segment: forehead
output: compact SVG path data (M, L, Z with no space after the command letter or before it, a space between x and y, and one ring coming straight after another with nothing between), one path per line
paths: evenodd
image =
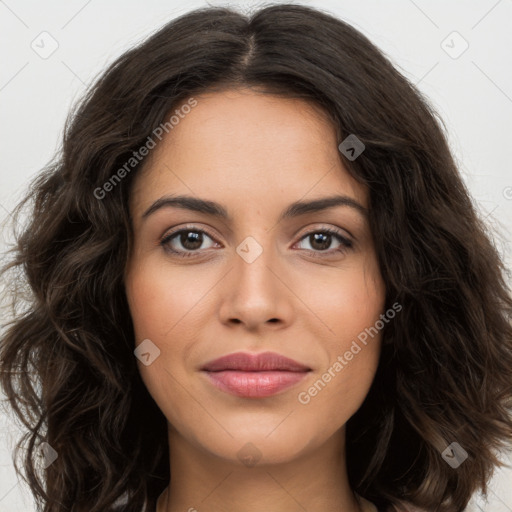
M131 207L138 211L163 194L176 193L218 198L222 196L226 204L236 201L240 205L259 207L273 202L294 201L307 195L316 196L339 192L353 197L366 206L366 191L347 171L340 158L336 130L322 109L303 100L266 94L247 89L238 89L193 96L198 103L186 114L182 114L179 120L152 152L142 171L136 176L132 192Z

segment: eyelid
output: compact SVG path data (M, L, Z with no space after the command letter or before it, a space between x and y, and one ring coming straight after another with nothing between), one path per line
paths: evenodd
M327 232L338 235L348 241L352 243L356 240L354 236L346 229L331 225L326 225L320 224L312 227L307 227L303 232L299 230L298 234L294 236L299 236L299 241L305 236L317 232Z
M169 230L168 229L160 239L158 243L161 244L165 242L171 238L175 235L183 231L189 230L192 231L202 232L209 236L212 240L218 243L216 235L213 235L207 228L201 227L195 224L186 224L188 225L181 226L174 229Z

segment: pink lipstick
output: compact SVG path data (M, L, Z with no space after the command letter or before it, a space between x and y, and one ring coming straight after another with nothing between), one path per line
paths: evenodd
M257 354L239 352L230 354L206 363L201 369L206 374L213 385L225 392L244 398L262 398L274 395L294 385L303 379L312 369L294 360L273 352L268 352Z

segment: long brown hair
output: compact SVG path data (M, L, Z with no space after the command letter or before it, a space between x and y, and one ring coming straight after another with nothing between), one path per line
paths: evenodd
M386 289L387 307L398 301L403 310L384 328L381 360L369 395L347 426L347 461L350 483L356 492L382 506L402 499L436 512L462 511L475 490L484 489L498 462L495 453L512 439L512 329L510 321L512 302L500 256L457 170L439 120L432 106L366 37L345 22L316 9L291 4L266 7L248 16L226 8L201 8L172 21L142 43L121 56L105 72L68 118L61 150L35 180L14 214L28 213L28 221L19 223L13 255L2 274L12 282L16 315L2 330L0 378L8 402L28 430L18 445L25 477L42 511L49 512L89 512L153 510L156 499L170 479L166 420L140 379L133 351L134 334L122 280L133 237L127 204L133 177L145 163L143 159L105 189L104 185L123 167L179 102L213 88L246 86L315 103L329 115L341 141L351 133L365 144L365 151L353 161L339 154L350 173L368 188L371 227ZM450 466L441 453L455 441L469 456L457 469ZM59 455L44 471L37 468L36 454L42 440Z

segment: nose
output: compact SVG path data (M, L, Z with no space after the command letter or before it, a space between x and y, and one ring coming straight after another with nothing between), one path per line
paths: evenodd
M287 281L287 273L284 267L284 263L278 259L270 248L265 248L255 259L242 257L236 252L233 258L233 266L223 280L220 288L221 298L219 313L221 322L229 326L241 324L246 330L253 331L268 329L281 329L293 322L294 309L293 304L294 296Z

